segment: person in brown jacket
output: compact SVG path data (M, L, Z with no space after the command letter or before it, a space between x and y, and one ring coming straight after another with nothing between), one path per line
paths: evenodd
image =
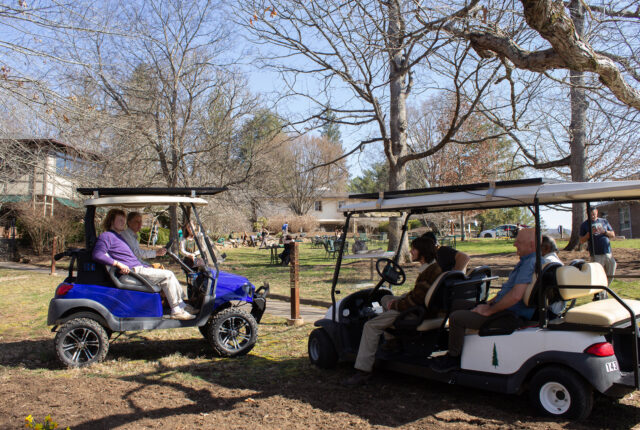
M392 326L398 315L403 311L414 306L424 306L425 297L432 284L443 271L435 260L436 256L436 249L434 241L430 238L418 237L412 241L410 252L412 261L421 262L420 272L413 289L405 295L399 297L391 295L384 296L381 301L384 312L365 323L355 365L356 373L345 381L344 385L358 385L363 384L370 378L374 363L380 336L386 328Z

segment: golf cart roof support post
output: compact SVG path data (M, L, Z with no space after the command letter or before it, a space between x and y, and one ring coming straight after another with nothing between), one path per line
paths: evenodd
M399 259L406 234L407 234L409 217L410 217L412 213L411 211L407 212L403 225L402 230L402 231L398 247L394 256L393 261L397 264Z
M332 321L336 322L336 309L335 290L336 288L342 261L344 250L346 243L347 234L351 218L354 213L350 212L346 214L346 218L341 238L342 239L339 250L333 277L332 282L331 294L332 306Z
M85 248L89 251L93 248L96 238L95 218L96 206L87 206L86 208L84 220L85 226Z
M595 255L595 248L594 246L595 244L593 232L593 222L590 215L592 210L591 205L589 201L587 201L586 204L587 218L589 226L588 233L589 231L589 238L590 246L588 247L590 250L590 255L593 261L593 259Z
M541 327L546 327L548 322L544 290L542 283L541 274L542 266L541 243L541 233L540 210L540 206L537 196L534 200L535 233L535 247L536 259L535 266L536 282L541 284L538 287L538 302L539 322Z

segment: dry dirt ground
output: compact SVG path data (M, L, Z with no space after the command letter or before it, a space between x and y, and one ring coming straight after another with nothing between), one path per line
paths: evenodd
M581 424L533 417L526 395L510 396L417 379L389 372L378 372L368 386L354 389L342 387L339 383L352 372L346 365L332 371L323 371L309 365L306 350L306 339L313 326L287 327L281 319L268 316L260 328L260 338L256 347L248 356L235 359L214 359L208 346L195 329L180 332L169 339L153 332L134 335L113 343L106 362L84 370L67 370L60 367L53 353L52 334L44 333L28 340L8 337L0 338L0 429L23 428L24 417L29 414L41 419L49 413L66 429L132 429L155 428L180 429L293 429L394 428L420 429L437 428L518 428L537 429L560 428L632 428L640 425L640 392L633 393L619 401L598 397L590 418ZM483 263L507 272L515 262L515 254L506 256L476 256L471 265ZM630 274L640 256L638 250L616 250L620 274ZM585 257L585 253L562 253L561 258Z

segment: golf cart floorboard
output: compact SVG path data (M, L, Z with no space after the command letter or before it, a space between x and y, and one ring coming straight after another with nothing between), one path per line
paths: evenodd
M513 393L517 392L518 384L509 384L509 376L479 372L460 370L443 373L434 372L428 365L422 365L399 360L397 357L392 361L377 359L375 367L379 369L388 370L410 375L425 379L441 382L453 385L461 385L471 387L480 388L491 391L507 393Z

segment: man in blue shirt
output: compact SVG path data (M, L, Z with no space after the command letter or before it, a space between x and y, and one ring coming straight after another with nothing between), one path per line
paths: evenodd
M531 282L534 275L536 258L535 251L535 230L528 228L519 231L514 244L520 259L496 296L486 304L480 304L469 310L457 310L450 315L449 322L449 350L447 354L434 360L432 369L437 372L447 372L459 368L466 328L478 330L488 319L493 314L509 309L523 319L530 320L535 310L534 308L525 306L522 300L527 287Z
M613 279L616 268L616 262L612 255L610 243L610 239L615 238L615 233L607 220L602 218L598 218L598 208L593 208L590 213L591 223L592 221L593 240L594 250L591 249L591 234L589 230L589 220L584 221L580 228L580 243L587 242L590 253L593 257L594 261L601 264L604 268L608 279L609 285Z

